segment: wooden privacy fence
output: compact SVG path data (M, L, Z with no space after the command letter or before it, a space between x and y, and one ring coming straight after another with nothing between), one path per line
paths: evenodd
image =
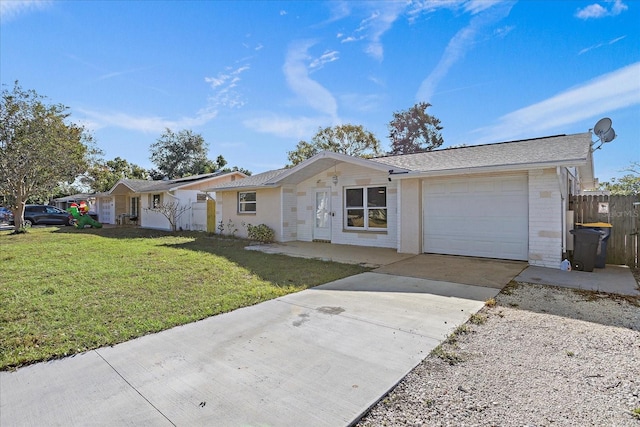
M606 264L626 265L630 267L639 267L638 261L639 249L640 204L634 205L640 201L640 196L635 195L631 196L598 196L591 195L587 196L572 196L570 202L569 209L574 211L574 219L575 223L607 222L612 224L611 234L607 243L607 251Z

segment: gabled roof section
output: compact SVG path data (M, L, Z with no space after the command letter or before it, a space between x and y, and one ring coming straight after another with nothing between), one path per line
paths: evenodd
M138 193L143 193L172 191L187 187L194 183L221 177L226 175L237 174L247 176L243 173L238 171L226 172L219 171L217 172L190 176L172 180L153 180L131 179L122 179L118 181L108 193L111 194L117 192L118 188L124 186L131 192Z
M217 185L205 190L206 192L213 191L237 189L249 189L278 186L273 182L276 182L280 176L287 172L287 169L277 169L246 177L242 179Z
M437 150L421 153L377 158L371 160L388 165L389 169L403 168L411 171L410 175L423 174L430 174L434 175L461 172L472 172L477 169L484 169L507 170L562 166L587 166L591 158L591 132L569 135L561 135L525 140Z
M222 184L212 187L206 191L214 191L240 189L253 189L269 187L276 187L287 184L297 184L333 167L339 163L348 163L361 166L370 169L388 172L388 167L372 160L328 151L323 151L291 168L274 170L251 176L235 182Z

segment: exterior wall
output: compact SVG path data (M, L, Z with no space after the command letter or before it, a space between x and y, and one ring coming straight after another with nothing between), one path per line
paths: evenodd
M96 197L96 205L95 209L98 214L98 220L103 224L115 224L115 205L113 197Z
M297 225L298 212L296 190L296 186L288 185L290 186L284 186L281 191L282 197L282 241L294 241L298 239L298 223Z
M177 190L172 194L168 192L154 193L146 193L140 194L140 205L139 222L141 227L165 230L171 230L171 226L169 220L161 213L148 210L151 206L152 202L152 198L154 194L161 194L161 203L169 203L174 201L179 203L180 207L189 207L179 217L176 224L177 230L206 231L207 223L207 206L206 201L197 202L197 195L203 191L192 189L188 190Z
M422 219L423 214L421 200L422 194L421 179L407 179L400 181L399 211L398 238L397 245L399 253L417 254L421 253Z
M331 189L331 243L376 247L397 248L397 229L398 215L397 211L398 187L397 182L393 181L389 182L387 173L356 166L352 164L340 163L335 167L318 174L300 183L296 188L297 240L304 241L312 241L315 218L315 189ZM355 186L377 186L383 186L387 187L387 231L358 231L344 229L344 194L345 188ZM337 184L333 184L332 178L335 174L338 178Z
M256 190L256 213L238 213L237 198L238 191L218 191L216 203L216 217L224 226L223 234L231 234L228 228L229 220L236 230L235 236L244 238L248 237L246 228L243 224L250 224L254 225L265 224L274 230L275 237L276 241L283 241L281 193L281 188L269 188Z
M537 170L529 170L529 265L553 268L559 268L562 258L562 243L563 239L562 226L562 219L565 214L562 210L562 203L559 178L555 168L551 169Z
M165 216L158 212L148 211L152 204L152 198L153 194L161 194L161 203L166 203L174 199L167 194L169 193L156 193L140 194L139 217L139 223L141 227L146 228L165 230L171 230L169 222Z

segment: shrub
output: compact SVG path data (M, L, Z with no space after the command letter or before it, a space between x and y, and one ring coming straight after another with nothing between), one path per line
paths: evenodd
M257 226L250 224L246 224L249 239L257 241L263 243L270 243L274 241L275 234L273 229L264 224L261 224Z

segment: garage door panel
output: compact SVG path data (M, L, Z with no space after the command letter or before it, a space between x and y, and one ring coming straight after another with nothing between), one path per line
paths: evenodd
M429 180L424 182L423 224L424 228L423 252L524 260L528 259L528 210L527 177L523 176L486 177L469 179Z

